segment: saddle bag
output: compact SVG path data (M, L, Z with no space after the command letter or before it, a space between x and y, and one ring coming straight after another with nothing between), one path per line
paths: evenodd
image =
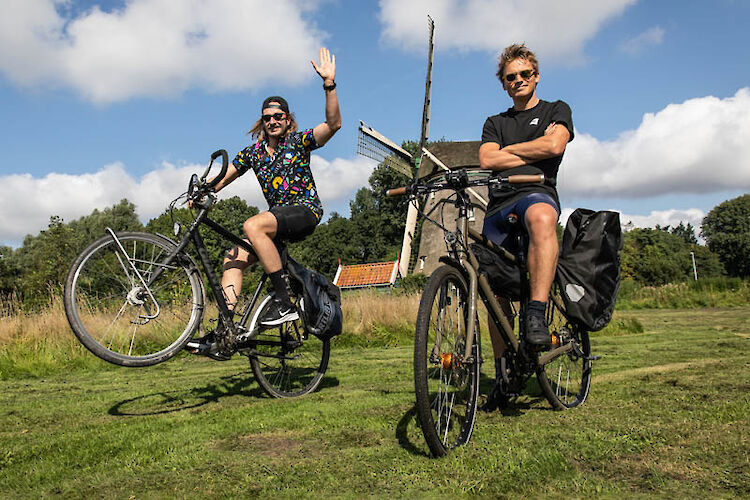
M579 208L572 213L567 222L563 237L561 252L557 268L556 278L568 316L586 330L597 331L605 327L611 319L617 298L620 282L620 256L623 246L623 240L618 212L604 211L595 211Z
M470 246L479 263L479 268L480 272L486 274L487 278L494 293L499 296L504 297L510 300L517 301L521 299L521 270L519 266L514 263L508 261L484 246L473 242Z
M328 280L324 275L306 268L289 257L287 267L291 279L295 280L297 285L301 288L302 308L307 329L311 333L322 339L330 338L342 333L343 321L343 315L341 307L341 296L339 288Z

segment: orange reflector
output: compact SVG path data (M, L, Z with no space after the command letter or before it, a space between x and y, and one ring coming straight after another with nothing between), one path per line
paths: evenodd
M553 348L556 348L560 346L561 344L561 340L559 336L559 335L553 333L551 336L552 338L552 344Z
M441 363L444 370L448 370L452 369L453 361L453 357L452 353L444 353L442 354L441 355Z

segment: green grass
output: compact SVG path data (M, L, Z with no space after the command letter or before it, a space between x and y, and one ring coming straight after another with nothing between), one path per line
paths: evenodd
M414 419L411 347L334 349L322 390L294 401L267 398L254 382L244 357L223 363L183 356L156 367L141 369L116 368L91 359L89 365L36 378L6 379L0 402L0 498L54 496L67 498L280 497L502 497L621 497L734 498L750 496L750 308L622 311L610 327L592 336L592 347L603 358L595 364L591 395L584 407L555 413L534 389L504 413L480 414L472 441L442 460L430 458ZM491 382L484 378L483 394Z
M659 286L643 286L632 280L622 280L617 303L617 310L649 309L721 307L742 307L750 304L750 280L735 278L722 277L718 278L704 278L677 283L672 283Z

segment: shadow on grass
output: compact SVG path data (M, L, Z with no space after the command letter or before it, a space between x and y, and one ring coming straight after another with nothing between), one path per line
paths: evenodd
M204 387L177 389L166 392L162 391L125 400L117 403L110 408L108 414L115 416L146 416L173 413L192 409L203 406L209 403L217 402L223 397L241 396L270 399L266 392L256 384L252 376L247 374L237 374L220 378L223 382L208 384ZM324 376L318 390L339 386L339 380L335 377Z
M494 386L495 380L482 373L480 379L480 394L478 403L480 409L480 413L493 413L498 410L503 416L521 416L529 409L543 410L545 409L554 410L546 404L545 408L546 399L543 394L535 376L532 377L527 381L520 397L511 398L504 404L495 410L489 411L482 410Z
M432 456L425 451L426 445L423 438L419 441L415 440L421 438L421 431L416 416L416 406L412 406L399 421L396 427L396 437L400 446L410 453L414 455L430 458ZM415 429L418 432L408 432ZM415 442L419 442L421 446L418 446Z

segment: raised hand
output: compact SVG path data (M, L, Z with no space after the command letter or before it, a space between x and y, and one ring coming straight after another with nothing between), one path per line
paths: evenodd
M312 59L311 63L315 70L323 80L325 84L332 84L335 79L336 68L335 63L335 56L329 52L328 48L322 47L320 50L320 61L317 65Z

